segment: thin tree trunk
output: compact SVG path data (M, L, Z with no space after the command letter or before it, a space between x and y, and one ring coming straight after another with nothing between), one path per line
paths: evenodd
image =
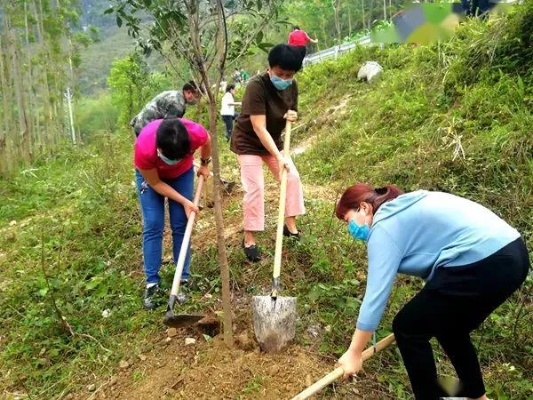
M334 22L336 31L337 43L337 44L341 44L342 41L341 34L340 20L339 11L341 1L339 0L333 0L332 3L333 8L334 12Z
M365 0L361 0L362 19L362 24L363 30L367 28L365 18Z
M348 11L348 35L351 39L352 31L351 15L351 11L349 5L347 9Z
M22 85L22 78L19 66L19 59L17 49L17 45L12 30L9 16L6 16L5 21L8 34L7 40L8 44L8 52L11 58L11 68L14 86L18 118L18 131L20 135L18 142L18 151L21 155L24 161L29 161L29 157L30 153L29 148L28 133L28 128L26 112L24 101Z
M213 190L216 228L217 232L217 241L218 259L220 266L222 289L222 299L224 315L224 341L227 347L233 348L233 329L231 303L230 278L229 267L226 250L224 234L225 230L224 226L221 191L220 170L218 143L218 137L216 127L218 116L216 94L218 92L213 93L208 75L203 62L199 62L198 67L202 82L204 83L209 105L208 109L209 117L209 131L211 136L213 168ZM193 48L197 60L202 60L202 49L198 32L198 22L197 18L189 18L190 29ZM218 40L217 45L224 46L227 39L225 35L225 20L223 16L223 8L220 0L218 0L217 5L219 22L219 26L224 30L224 41L222 42L219 35L217 35ZM217 92L220 84L222 70L226 55L225 50L220 49L219 55L222 67L218 74L215 90Z
M0 175L5 173L6 175L10 170L11 161L9 156L9 152L7 140L10 129L11 112L8 99L11 97L10 90L10 85L9 85L6 77L4 61L4 54L6 54L6 50L4 48L2 39L3 33L0 31L0 82L2 89L1 98L2 96L2 107L3 125L0 134Z

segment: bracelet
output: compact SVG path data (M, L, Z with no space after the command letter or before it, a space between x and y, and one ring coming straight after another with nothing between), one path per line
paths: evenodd
M205 159L203 158L199 159L201 160L201 164L202 166L206 166L213 160L211 159L213 158L209 157Z

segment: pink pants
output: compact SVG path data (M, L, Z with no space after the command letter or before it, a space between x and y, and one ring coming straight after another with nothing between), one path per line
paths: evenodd
M245 194L243 203L244 225L244 231L263 231L265 219L264 206L264 178L262 165L264 161L279 183L279 169L278 162L275 156L271 155L260 156L258 155L238 155L241 172L241 180ZM305 213L303 194L303 190L298 171L292 162L287 177L287 186L285 216L290 217L301 215Z

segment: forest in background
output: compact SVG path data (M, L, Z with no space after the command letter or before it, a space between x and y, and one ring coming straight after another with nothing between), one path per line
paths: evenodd
M0 83L2 87L0 115L0 176L7 176L21 166L26 166L54 149L60 141L70 141L75 144L81 141L80 131L84 129L76 117L91 99L105 97L107 86L106 78L115 59L125 57L135 52L135 41L128 37L126 30L117 28L115 16L103 14L110 4L102 0L27 0L17 1L1 0L0 6ZM268 24L264 30L265 42L284 42L294 23L319 40L316 49L351 40L364 33L380 20L389 19L406 1L378 0L362 0L355 2L344 0L280 1L281 13L278 19ZM171 85L178 86L182 84L180 77L189 75L184 64L182 74L166 69L160 56L154 54L147 59L146 68L164 73ZM240 60L229 60L231 65L246 67L251 72L264 67L264 51L253 47ZM223 2L228 9L234 6L233 0ZM149 17L144 20L149 25Z

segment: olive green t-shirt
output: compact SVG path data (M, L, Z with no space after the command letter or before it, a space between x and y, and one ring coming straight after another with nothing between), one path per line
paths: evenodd
M283 117L289 109L297 111L298 89L296 80L284 91L277 90L272 83L268 73L253 77L247 84L242 101L241 111L232 132L230 150L239 155L264 155L269 154L268 150L262 145L259 138L253 129L250 117L252 115L266 115L266 127L273 139L278 149L282 150L281 134L286 125L286 121Z

